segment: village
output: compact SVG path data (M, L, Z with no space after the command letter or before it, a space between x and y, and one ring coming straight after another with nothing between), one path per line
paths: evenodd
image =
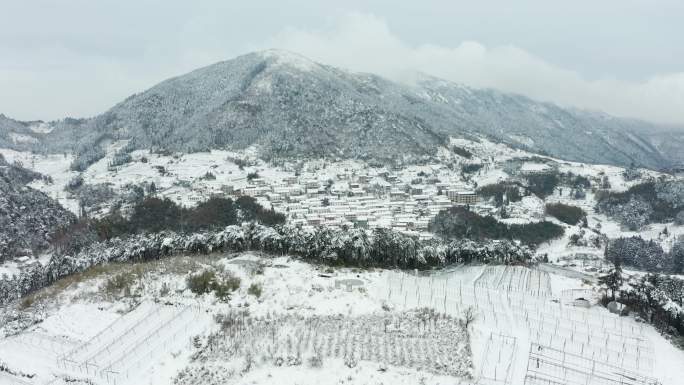
M339 172L334 179L321 180L314 175L286 176L279 180L258 177L235 180L233 184L204 180L192 183L193 192L188 199L196 203L212 196L229 196L235 198L242 196L254 197L261 205L286 215L288 222L306 227L325 226L330 227L387 228L418 236L422 239L432 238L432 234L427 231L429 222L438 212L454 205L466 205L481 213L493 213L496 208L483 202L473 189L463 184L438 182L413 184L405 182L397 174L381 171L376 173L358 174L351 172ZM173 195L179 201L180 196L175 196L175 189L160 192L161 196Z
M360 167L356 164L348 165L342 164L322 171L318 165L302 172L280 172L262 169L264 176L257 172L231 172L233 179L221 174L220 167L210 166L209 177L196 177L192 180L157 191L158 196L167 197L181 204L193 205L212 196L227 196L232 197L249 196L255 198L261 205L286 215L288 222L306 227L324 226L337 228L352 227L372 229L377 228L388 228L425 239L433 238L433 234L428 231L429 221L441 211L453 206L466 206L471 210L484 216L496 214L500 210L476 192L477 184L460 173L440 164L389 169L383 168ZM524 199L523 204L510 206L511 217L539 219L543 216L543 201L538 202L532 213L523 206L535 206ZM554 170L542 164L526 163L521 170L521 174L544 173ZM506 175L498 175L498 169L492 167L497 176L492 182L500 182ZM191 194L182 194L184 188L193 189ZM490 167L485 167L481 172L486 173Z

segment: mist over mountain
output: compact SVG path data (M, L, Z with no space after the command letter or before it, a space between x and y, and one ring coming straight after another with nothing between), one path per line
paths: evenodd
M684 142L682 135L663 133L658 126L637 120L616 118L604 114L562 108L553 104L537 102L526 97L485 89L473 89L425 75L420 76L410 84L399 84L371 74L355 73L316 63L296 54L284 51L269 50L245 55L166 80L143 92L131 96L99 116L89 119L67 119L47 124L18 122L0 115L0 144L7 147L39 149L44 152L75 151L82 167L103 156L102 144L115 139L132 139L130 148L192 152L218 148L243 148L257 144L263 157L270 158L317 156L402 161L410 161L435 155L438 148L447 144L449 137L486 138L531 151L574 161L623 165L635 164L656 169L668 167L682 160L677 146Z

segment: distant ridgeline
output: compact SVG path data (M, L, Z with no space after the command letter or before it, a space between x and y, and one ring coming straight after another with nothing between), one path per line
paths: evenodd
M240 149L257 144L263 158L310 157L351 158L398 162L420 161L435 156L439 147L446 147L450 137L471 139L486 138L515 147L568 160L626 166L634 164L655 169L670 167L684 144L683 135L656 136L657 126L648 123L577 110L564 109L552 104L536 102L525 97L488 90L473 89L421 74L410 85L397 83L371 74L355 73L316 63L293 53L278 51L264 51L245 55L166 80L141 93L134 94L102 114L90 119L66 119L50 123L17 121L0 115L0 146L40 152L72 152L78 155L71 168L80 171L104 156L104 146L117 139L132 140L125 150L144 149L155 151L195 152L218 148ZM124 153L116 155L115 163L128 161Z

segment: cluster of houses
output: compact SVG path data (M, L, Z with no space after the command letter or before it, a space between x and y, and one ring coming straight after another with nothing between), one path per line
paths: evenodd
M286 215L289 222L303 226L357 227L370 229L377 228L387 228L428 238L432 236L427 230L430 220L441 211L454 205L467 205L478 211L492 212L495 208L481 203L479 197L474 191L456 183L441 183L437 179L433 182L415 183L407 182L398 175L382 172L373 175L342 172L329 179L320 178L315 175L301 176L287 176L275 181L271 179L253 178L239 188L224 185L221 189L224 194L254 197L262 204Z
M288 222L306 227L313 226L376 228L387 228L416 235L425 238L431 237L428 228L430 221L441 211L455 205L466 205L479 214L488 215L498 213L497 208L483 201L468 183L452 170L440 165L414 169L333 168L321 168L298 172L265 172L264 176L242 174L229 180L218 173L216 178L198 178L194 180L179 181L161 193L185 205L193 205L211 196L254 197L265 207L273 209L286 215ZM533 197L527 197L521 202L511 205L507 208L509 217L540 219L544 216L543 201L535 202ZM547 165L533 162L524 162L519 171L521 176L547 173L554 170ZM192 193L187 193L189 187Z

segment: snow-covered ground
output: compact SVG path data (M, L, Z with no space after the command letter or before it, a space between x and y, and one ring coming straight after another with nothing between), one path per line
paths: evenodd
M394 383L401 384L644 384L656 379L664 385L682 384L684 352L676 349L650 326L609 314L603 307L586 307L579 297L595 301L597 294L591 285L598 271L604 267L603 248L592 245L595 238L639 235L659 242L667 252L678 235L684 235L684 226L653 224L638 232L628 232L606 216L594 213L595 195L588 190L585 199L575 199L559 189L544 201L531 195L509 205L507 223L528 223L547 219L565 227L565 236L540 246L537 254L546 255L551 263L534 268L494 266L466 266L425 273L379 270L327 269L284 258L264 259L252 254L190 258L176 257L158 262L137 275L129 294L112 296L105 288L109 279L133 267L110 265L104 273L71 284L65 289L51 289L27 308L43 321L19 334L0 339L0 384L168 384L181 377L180 384L202 384L206 374L216 383L338 384ZM155 183L157 194L189 207L229 186L231 190L253 188L247 176L256 172L262 185L281 188L293 178L306 189L307 180L321 188L332 181L331 189L343 196L354 189L351 184L362 178L385 189L407 184L423 190L418 196L436 197L441 186L426 179L438 179L440 185L465 190L518 177L510 173L511 163L521 163L526 172L539 172L545 158L563 172L570 172L595 180L606 178L613 191L623 191L639 181L625 181L620 167L582 164L538 156L486 141L451 140L453 144L472 152L468 160L445 150L440 153L445 163L408 166L401 169L372 168L360 161L311 160L272 166L256 158L255 148L239 153L227 151L172 155L135 151L129 164L111 167L111 159L126 142L115 142L107 149L107 156L81 173L86 184L107 184L119 193L130 184ZM449 376L420 367L368 359L351 366L346 358L333 354L324 358L320 369L305 364L276 366L258 359L248 371L235 369L245 364L218 361L204 368L194 357L210 335L219 329L214 317L246 310L250 319L277 319L294 315L308 321L317 317L338 317L351 322L366 317L398 317L414 309L427 307L456 318L472 313L468 343L473 355L456 363L472 363L471 378ZM68 169L74 157L68 154L46 156L0 149L5 158L51 177L54 182L34 181L31 186L57 199L65 207L77 213L79 204L64 188L78 173ZM210 294L198 297L186 289L186 274L208 268L238 276L243 283L228 301L220 301ZM544 203L558 202L580 207L588 213L588 229L567 225L544 215ZM418 217L411 202L399 205L388 198L377 199L367 206L393 217L396 210ZM308 214L313 206L320 208L322 195L314 193L308 202L299 203ZM285 210L295 207L260 195L260 203ZM0 273L14 273L22 266L11 260L0 267ZM471 163L484 165L477 172L465 175L458 166ZM258 298L247 291L251 284L260 284L264 292ZM11 318L0 318L0 334L10 331ZM643 177L660 176L656 172L641 170ZM570 244L571 237L582 238L583 244ZM391 219L376 222L391 228ZM360 205L360 201L349 199L347 206ZM365 336L357 327L354 335Z
M34 303L29 309L38 312L44 320L19 334L0 340L0 359L17 377L3 371L0 383L62 384L75 379L89 379L97 384L169 384L182 370L187 376L211 369L218 378L231 378L227 383L282 384L344 383L351 384L382 383L405 383L520 384L566 376L560 383L600 383L599 374L620 373L626 377L656 378L664 385L677 385L684 374L684 355L650 327L627 317L616 317L600 307L586 308L576 302L576 293L597 295L581 278L521 267L489 266L464 266L420 274L388 270L327 269L281 257L267 260L252 254L194 258L176 257L135 267L114 265L105 273L85 279ZM413 309L426 307L460 318L470 310L474 317L469 327L473 379L451 377L418 368L360 359L356 365L348 365L344 359L324 356L321 368L311 368L307 363L278 366L260 360L258 353L249 371L229 372L231 367L244 365L242 359L208 365L192 360L192 355L209 333L217 330L215 315L244 311L255 320L297 316L304 320L330 316L349 320L366 316L389 317ZM209 268L239 277L242 285L226 302L218 300L212 294L196 296L185 288L186 271L197 271ZM137 271L138 276L128 296L113 296L104 289L108 279L124 271ZM260 284L263 290L259 299L248 293L251 284ZM624 384L647 383L628 381Z
M183 206L192 206L216 194L227 195L238 193L254 196L267 208L272 207L286 214L289 220L299 224L354 225L351 221L361 221L368 226L392 227L400 231L416 231L428 238L427 224L432 217L450 203L446 196L448 190L469 191L491 183L519 180L524 173L554 167L560 172L568 172L585 177L595 183L605 178L613 191L622 191L648 178L671 177L651 170L639 169L641 177L627 182L623 176L624 169L616 166L594 165L565 161L517 150L485 140L452 139L450 143L473 154L467 159L446 150L440 152L441 163L410 165L401 168L371 167L363 161L349 160L338 161L319 159L285 162L275 167L258 158L256 147L237 152L218 150L200 153L161 155L139 150L131 153L131 162L116 166L110 166L115 154L127 145L126 141L113 142L107 147L106 156L81 173L85 184L110 186L116 193L124 193L128 186L154 183L157 196L169 198ZM506 223L526 223L550 219L544 215L544 204L559 202L579 207L589 214L590 228L600 224L602 232L610 238L637 234L621 228L618 223L593 212L596 205L595 194L588 188L584 200L569 196L572 189L560 187L545 201L529 195L519 202L509 202ZM48 194L75 213L79 213L79 203L64 188L78 173L68 169L74 157L70 154L44 155L0 149L0 153L10 162L19 161L26 167L52 177L53 183L34 181L31 186ZM684 233L684 227L672 224L652 225L638 234L649 239L657 239L666 226L671 236L661 242L666 251L677 236ZM496 214L498 209L481 200L474 208L477 212ZM469 174L461 171L460 166L473 163L482 165L481 169ZM402 191L416 190L397 200L391 196L390 191ZM247 177L258 173L256 182ZM567 242L557 243L567 249ZM331 183L330 191L322 191ZM387 189L380 194L377 189Z

